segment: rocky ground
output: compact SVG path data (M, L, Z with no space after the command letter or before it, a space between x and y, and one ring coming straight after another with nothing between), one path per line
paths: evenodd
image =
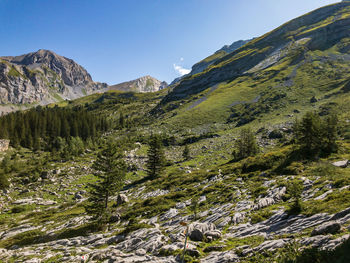
M115 223L111 223L105 231L94 233L85 232L80 234L77 229L82 228L90 221L82 206L87 196L85 188L91 173L90 166L71 161L69 166L56 168L47 173L37 184L13 187L4 192L2 199L2 219L0 231L0 241L2 245L0 259L4 262L179 262L185 239L186 227L182 222L188 225L188 240L186 257L203 262L242 262L258 254L279 250L289 246L306 247L311 246L329 250L335 248L350 237L350 206L335 213L314 213L293 215L286 213L290 202L283 200L287 190L285 184L297 177L280 175L272 178L266 174L260 174L262 185L267 191L254 198L250 180L220 171L210 172L211 176L204 176L201 181L186 185L202 189L201 195L198 201L198 211L192 210L193 203L190 196L182 196L181 200L158 214L141 213L136 218L138 226L125 231L135 218L129 219L122 216L139 203L166 197L185 190L181 184L178 188L161 189L147 184L132 184L119 196L119 204L115 212ZM298 177L303 183L302 199L304 203L325 200L333 195L349 195L350 185L340 187L329 181L320 181L319 176ZM228 199L220 200L222 194L215 192L216 187L224 184L231 194ZM332 164L338 169L348 170L346 160ZM14 213L14 207L29 207L31 211ZM69 192L63 189L70 188ZM135 149L132 154L137 154ZM113 200L118 200L116 195ZM11 220L12 215L15 221Z

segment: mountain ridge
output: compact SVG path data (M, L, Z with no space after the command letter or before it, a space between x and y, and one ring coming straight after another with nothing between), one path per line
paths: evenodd
M306 38L310 38L309 42L301 44L309 49L327 48L324 45L334 44L339 40L350 35L349 30L350 20L347 16L347 9L350 5L350 2L341 2L320 8L290 21L270 32L249 42L245 45L230 53L218 59L204 71L197 74L185 77L176 85L171 93L164 99L163 103L181 99L191 94L196 94L220 82L229 81L246 74L257 65L292 43ZM280 58L269 65L269 67L281 60Z

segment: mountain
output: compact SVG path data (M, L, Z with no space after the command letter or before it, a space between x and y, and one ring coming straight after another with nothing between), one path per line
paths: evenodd
M311 54L318 51L318 60L331 62L340 60L346 63L348 60L350 45L348 40L350 33L349 1L342 2L321 8L295 19L264 35L249 42L245 45L230 53L219 57L208 67L196 74L187 76L180 81L174 88L173 92L167 96L164 102L172 101L184 98L190 95L199 93L219 83L226 82L230 82L242 76L253 76L265 71L276 72L276 68L282 67L286 59L290 58L289 65L297 69L305 64L316 60ZM295 77L291 76L291 81Z
M282 263L329 262L350 263L350 37L348 26L350 15L350 2L344 1L314 11L292 21L220 58L201 72L187 77L175 86L173 91L166 89L156 92L140 93L111 90L102 94L96 93L67 102L60 103L60 107L40 107L0 116L0 142L7 146L0 155L0 262L95 262L220 263L277 262ZM106 212L96 220L88 213L92 203ZM150 176L148 171L154 166L165 168L156 177ZM137 87L132 84L122 84L125 90ZM108 180L106 176L118 177L120 181ZM101 191L110 185L113 191Z
M0 57L0 104L31 104L35 103L46 104L67 99L75 99L107 88L107 84L93 82L92 78L84 68L72 60L68 58L60 56L49 50L41 50L20 56L10 57Z
M218 60L228 54L243 46L249 42L254 39L249 39L251 40L241 40L234 42L230 45L226 45L220 49L215 52L215 53L199 62L192 66L191 72L190 73L183 76L175 79L170 85L170 86L174 85L179 82L183 79L192 75L199 73L203 71Z
M128 92L140 92L138 93L155 92L161 90L167 87L167 83L166 82L162 82L150 76L145 76L134 80L110 86L109 87L110 90L116 90Z
M202 72L221 58L233 52L243 46L249 42L254 39L249 39L251 40L240 40L235 42L230 45L226 45L217 51L212 55L199 62L194 65L193 66L190 75L198 74L198 73Z

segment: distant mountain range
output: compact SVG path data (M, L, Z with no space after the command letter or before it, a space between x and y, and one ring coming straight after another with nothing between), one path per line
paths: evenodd
M167 87L167 83L158 80L149 76L142 77L138 79L109 87L106 83L94 82L89 74L86 70L71 59L58 55L50 50L39 50L39 51L19 56L13 56L0 57L0 106L9 105L47 104L64 100L70 100L74 99L98 92L104 92L110 89L115 90L141 92L153 92Z

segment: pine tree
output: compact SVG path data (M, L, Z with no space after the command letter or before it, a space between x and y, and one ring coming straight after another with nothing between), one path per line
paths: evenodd
M94 220L98 220L99 222L103 224L107 222L109 213L108 209L108 205L110 197L115 194L120 190L121 190L124 184L126 173L126 165L123 159L123 155L121 151L113 144L109 144L106 148L98 154L97 160L95 162L93 166L96 171L95 175L100 179L94 184L90 184L91 189L90 193L90 197L88 199L88 205L85 207L88 214L92 215Z
M235 149L233 153L235 160L239 160L252 156L256 155L259 151L258 145L257 145L254 133L248 128L246 128L241 130L240 134L240 138L235 142Z
M337 152L338 146L336 140L337 140L339 131L338 122L336 115L330 115L325 120L321 120L318 114L314 112L307 112L303 117L301 121L296 120L294 126L294 134L296 143L299 145L302 154L309 158L313 158L320 155L328 155L333 152Z
M163 148L162 141L159 135L152 135L149 142L149 148L147 153L148 157L147 166L147 173L150 179L154 179L162 174L165 164L165 157Z
M316 113L312 112L307 112L304 116L298 126L298 132L295 134L298 134L298 139L297 137L298 142L302 149L303 153L304 153L309 156L315 156L319 154L321 146L320 142L321 126L320 118L319 117Z
M339 126L338 122L339 122L337 117L335 114L327 117L322 123L322 141L321 146L322 144L322 150L324 154L329 154L337 151L338 149L338 145L336 140L338 139Z
M191 158L190 155L190 150L188 146L189 145L186 145L183 151L183 154L182 155L185 161L186 159L186 161L189 160Z

